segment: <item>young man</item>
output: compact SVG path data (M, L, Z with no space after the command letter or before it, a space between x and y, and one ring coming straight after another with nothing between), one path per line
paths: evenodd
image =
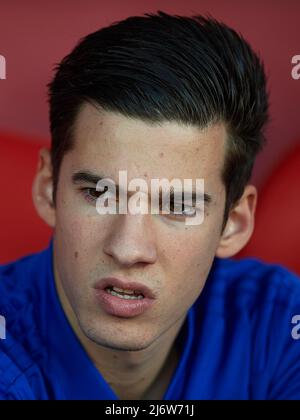
M249 182L256 155L264 143L263 129L268 118L268 102L263 65L246 41L232 29L211 18L174 16L160 12L140 17L131 17L87 36L62 60L50 85L50 117L52 140L51 151L41 149L38 169L33 188L33 199L39 215L53 230L53 237L47 250L0 268L0 313L6 320L6 339L0 340L0 399L245 399L300 399L300 344L292 322L300 312L300 284L298 278L281 266L268 264L253 258L238 261L231 258L245 246L253 232L257 190ZM129 180L142 179L149 188L152 179L203 179L205 187L204 220L199 224L184 223L194 215L173 212L156 214L137 212L99 214L95 206L103 192L98 187L98 180L109 178L117 184L120 171L126 171Z

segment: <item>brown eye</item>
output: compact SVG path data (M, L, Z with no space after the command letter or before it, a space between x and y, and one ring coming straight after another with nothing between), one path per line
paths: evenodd
M195 207L189 206L185 206L184 210L183 211L184 215L187 217L192 217L196 215L196 211Z
M97 191L96 189L92 188L88 188L88 190L87 191L90 196L96 199L99 198L102 193L101 191Z
M100 197L103 192L99 191L98 191L94 188L83 188L82 190L84 198L88 201L90 202L94 202Z
M183 202L181 203L176 203L172 200L168 205L164 207L164 211L169 211L169 216L180 218L190 217L194 217L196 214L196 208L193 206L189 206ZM178 212L178 211L181 213L175 213L175 211Z
M104 193L108 191L108 187L106 185L104 188L104 191L97 191L96 188L92 188L90 187L86 188L82 188L82 190L81 190L86 201L93 204L97 201L97 199L101 197Z

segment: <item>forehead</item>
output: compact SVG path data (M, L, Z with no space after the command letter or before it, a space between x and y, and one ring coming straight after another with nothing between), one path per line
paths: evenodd
M98 109L91 104L85 103L78 114L73 130L74 147L71 152L72 165L76 170L84 168L90 170L105 172L106 176L115 177L119 170L127 170L129 175L133 177L142 176L153 178L193 178L199 177L221 181L221 171L224 163L226 139L226 132L225 125L221 123L202 129L173 122L165 122L158 124L151 124L138 119L129 118L118 113L109 112Z

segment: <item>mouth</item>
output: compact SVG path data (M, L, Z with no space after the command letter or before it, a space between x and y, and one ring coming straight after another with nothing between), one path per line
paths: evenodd
M129 282L123 279L110 277L108 278L104 278L97 283L96 288L96 295L101 306L107 314L124 318L131 318L142 314L151 307L155 300L155 295L147 286L134 282Z
M106 288L105 291L113 296L119 297L119 298L127 300L140 300L144 298L145 296L140 292L136 290L125 289L121 289L114 286L113 288L112 286Z
M155 299L155 295L150 288L140 283L136 282L129 281L123 278L111 277L107 277L100 280L96 285L96 289L101 290L105 290L113 295L118 294L118 297L127 299L127 298L131 299L140 298L138 299L146 298L151 299Z

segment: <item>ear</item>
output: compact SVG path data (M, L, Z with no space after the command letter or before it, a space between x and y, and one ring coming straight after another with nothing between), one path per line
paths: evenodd
M222 258L230 257L238 253L247 243L251 237L254 229L255 221L255 213L257 201L257 190L255 186L251 185L247 185L242 196L230 211L226 225L221 237L219 245L216 252L216 256Z
M39 155L37 173L34 180L32 188L32 196L35 207L40 217L51 227L55 227L55 209L52 196L53 194L52 171L51 159L50 150L43 148L39 151Z

